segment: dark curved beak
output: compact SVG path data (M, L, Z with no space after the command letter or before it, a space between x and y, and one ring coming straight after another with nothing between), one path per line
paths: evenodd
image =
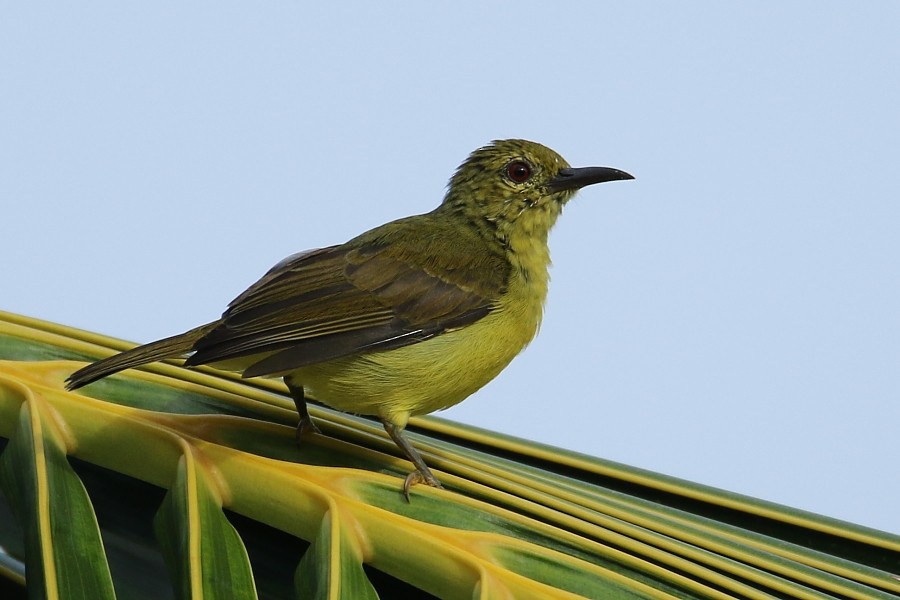
M560 170L556 177L548 182L547 186L551 192L557 192L565 190L579 189L586 186L598 183L620 180L635 179L628 173L611 167L585 167L581 168L568 168Z

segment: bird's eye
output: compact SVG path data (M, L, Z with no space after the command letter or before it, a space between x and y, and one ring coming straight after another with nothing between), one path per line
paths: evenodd
M506 174L509 179L515 183L523 183L530 179L532 172L531 166L526 162L519 160L515 160L508 164L506 168Z

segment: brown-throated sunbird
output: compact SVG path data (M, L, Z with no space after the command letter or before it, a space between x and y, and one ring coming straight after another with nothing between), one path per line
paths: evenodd
M605 167L572 168L559 154L540 144L522 140L500 140L474 151L453 175L442 203L431 212L390 222L342 244L297 254L283 260L229 304L222 318L179 335L143 345L88 365L68 377L67 387L71 390L124 369L167 358L187 356L185 366L210 365L242 372L243 377L283 377L299 412L298 435L317 430L306 409L305 394L337 410L379 417L389 435L415 466L402 487L408 499L410 485L421 482L441 488L427 464L402 434L410 416L427 414L459 403L491 380L534 338L541 320L549 277L548 233L568 200L582 187L597 183L634 178L621 170Z

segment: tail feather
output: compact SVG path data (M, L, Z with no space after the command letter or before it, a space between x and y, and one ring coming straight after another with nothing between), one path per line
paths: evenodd
M197 341L219 325L222 321L215 321L181 334L139 346L93 363L75 372L66 379L66 389L74 390L97 380L126 369L168 358L174 358L184 356L190 352Z

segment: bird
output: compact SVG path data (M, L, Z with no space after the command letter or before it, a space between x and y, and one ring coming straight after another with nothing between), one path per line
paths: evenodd
M433 211L389 222L341 244L294 254L278 263L228 305L221 317L184 333L136 347L85 366L68 376L65 387L71 391L120 371L164 359L185 358L185 367L204 365L241 373L243 378L282 377L298 412L297 438L320 432L307 412L307 397L339 411L376 417L414 467L401 487L407 501L413 484L443 487L403 433L410 417L445 409L462 401L496 377L534 338L540 326L549 283L548 235L565 205L580 188L597 183L634 179L629 173L610 167L572 168L558 153L539 143L518 139L496 140L472 152L453 174L441 203Z

